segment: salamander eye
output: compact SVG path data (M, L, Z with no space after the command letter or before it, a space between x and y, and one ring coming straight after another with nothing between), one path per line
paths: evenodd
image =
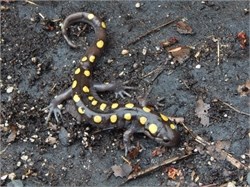
M170 141L168 137L165 136L161 139L166 143L168 143Z

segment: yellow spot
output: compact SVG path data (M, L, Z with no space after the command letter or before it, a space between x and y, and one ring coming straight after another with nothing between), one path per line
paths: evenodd
M84 57L80 60L83 62L87 61L88 58L86 56L82 56Z
M116 123L117 121L117 115L113 114L115 115L111 115L110 118L110 122L112 123Z
M104 44L104 41L103 40L99 40L96 44L97 47L99 48L103 48Z
M143 107L143 110L146 112L150 112L151 110L151 109L147 107Z
M97 115L98 116L94 116L93 121L96 123L101 123L102 119L102 117Z
M132 116L131 117L131 113L128 113L124 114L124 119L129 120L131 120Z
M94 14L90 13L91 14L87 14L89 15L87 16L89 20L92 20L94 18Z
M139 118L140 123L143 125L145 125L147 121L147 118L143 116Z
M175 128L176 130L176 125L172 123L171 125L170 123L170 128L174 130Z
M106 103L102 103L100 106L100 110L104 111L107 106L107 104Z
M77 81L75 79L72 84L72 88L75 88L77 85Z
M78 68L75 70L75 74L79 74L80 72L80 68Z
M168 121L168 117L160 113L160 115L163 121L167 122Z
M89 61L93 63L95 61L95 57L96 56L92 55L89 57Z
M88 98L90 101L94 99L94 97L92 96L88 96Z
M94 106L96 106L98 102L97 100L94 100L90 103Z
M80 97L76 94L73 96L74 103L75 101L76 103L80 101Z
M101 24L102 28L106 29L106 25L105 22L102 22Z
M88 70L84 70L84 75L87 77L91 76L90 75L90 71Z
M82 107L78 107L78 111L80 114L84 114L84 111Z
M124 106L127 108L133 108L134 106L134 104L132 103L128 103Z
M85 86L82 88L83 92L88 93L89 92L89 88L86 86Z
M113 103L111 106L112 109L116 109L119 105L118 103Z
M156 124L150 124L149 126L149 130L151 134L155 134L157 132L158 128Z

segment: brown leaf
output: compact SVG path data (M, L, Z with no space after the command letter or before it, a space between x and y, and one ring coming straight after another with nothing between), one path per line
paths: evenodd
M166 151L165 147L156 147L152 152L152 156L154 157L164 154Z
M244 31L242 31L237 34L237 38L239 42L242 49L245 49L246 47L249 43L249 39L247 35Z
M128 153L128 157L131 159L134 159L139 155L141 147L140 148L139 142L136 147L132 148Z
M120 177L122 178L126 176L126 177L131 173L132 169L132 168L131 166L127 164L123 164L122 166L115 165L110 168L113 170L114 174L116 177Z
M175 167L170 167L168 170L167 174L169 178L175 180L178 175L179 171L180 170L173 168Z
M191 48L186 46L181 46L173 48L172 48L168 50L168 54L169 53L173 56L174 60L173 58L174 63L179 62L181 64L183 63L190 57L191 53Z
M241 97L242 96L246 96L250 94L250 80L247 80L246 83L243 84L238 86L237 90Z
M193 34L193 30L186 22L180 21L176 23L177 28L177 32L179 32L181 34Z
M171 37L161 42L160 43L161 46L164 47L169 47L177 43L178 43L178 39L174 37Z
M204 103L202 99L201 98L199 99L198 100L196 104L196 107L195 112L197 116L201 119L200 123L203 125L208 126L209 124L208 109L210 109L210 104L208 104Z

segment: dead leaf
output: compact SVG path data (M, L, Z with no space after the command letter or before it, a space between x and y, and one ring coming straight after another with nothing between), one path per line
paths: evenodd
M228 156L227 152L224 152L229 149L231 144L229 141L218 141L213 145L211 145L207 147L207 151L209 152L209 155L213 156L215 159L220 160L226 160L227 156Z
M8 137L6 141L8 143L13 142L15 139L17 135L17 126L16 125L12 125L10 126L11 132Z
M244 31L242 31L237 34L237 38L240 44L240 47L243 49L247 48L246 47L249 43L249 39L247 35Z
M113 170L115 176L118 177L122 177L120 178L126 177L131 173L132 169L132 167L128 164L124 164L121 166L115 165L110 168Z
M199 118L201 119L200 123L205 126L208 126L209 124L208 108L209 110L210 108L210 104L208 104L204 103L202 99L201 98L199 99L198 100L196 104L196 107L195 112L198 117Z
M154 157L164 154L166 151L165 147L156 147L152 152L152 156Z
M128 153L128 156L130 159L134 159L139 155L141 147L140 146L139 142L138 141L136 147L132 148Z
M161 46L164 47L169 47L177 43L178 43L178 39L174 37L171 37L161 42L160 43Z
M179 170L174 168L175 167L170 167L168 170L167 174L170 179L175 180L177 176L178 176Z
M50 137L46 138L45 142L50 144L51 145L58 143L57 142L56 138L51 136L48 136Z
M238 86L237 90L241 97L242 96L246 96L250 94L250 80L247 80L246 83L243 84Z
M173 48L172 48L168 50L168 54L169 52L173 57L173 59L174 63L178 63L177 62L181 64L183 63L190 57L191 53L191 48L186 46L181 46Z
M186 22L180 21L176 23L177 31L178 32L181 34L193 34L193 28L192 30L191 26L189 26Z

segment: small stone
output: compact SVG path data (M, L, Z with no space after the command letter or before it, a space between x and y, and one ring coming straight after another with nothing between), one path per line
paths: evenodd
M121 53L122 55L126 55L130 52L126 49L123 49Z
M32 57L31 60L34 64L35 63L37 62L37 58L36 57Z
M224 117L227 118L229 116L226 114L224 114Z
M2 177L1 175L1 180L5 180L8 176L9 175L3 175Z
M8 80L12 79L12 78L9 74L7 77Z
M145 56L147 52L147 48L144 47L142 51L142 54Z
M15 87L11 86L7 88L6 91L8 93L12 93L14 89L14 88Z
M22 155L21 158L21 160L27 161L28 157L27 155Z
M141 5L138 1L135 5L136 8L140 8L141 6Z
M21 162L19 160L17 163L17 167L20 167L21 166Z
M243 159L246 159L246 155L241 155L242 160Z
M198 63L195 67L196 69L200 69L201 67L200 63L199 65Z
M10 173L8 176L8 177L10 180L14 180L14 179L16 176L16 174L14 173Z

